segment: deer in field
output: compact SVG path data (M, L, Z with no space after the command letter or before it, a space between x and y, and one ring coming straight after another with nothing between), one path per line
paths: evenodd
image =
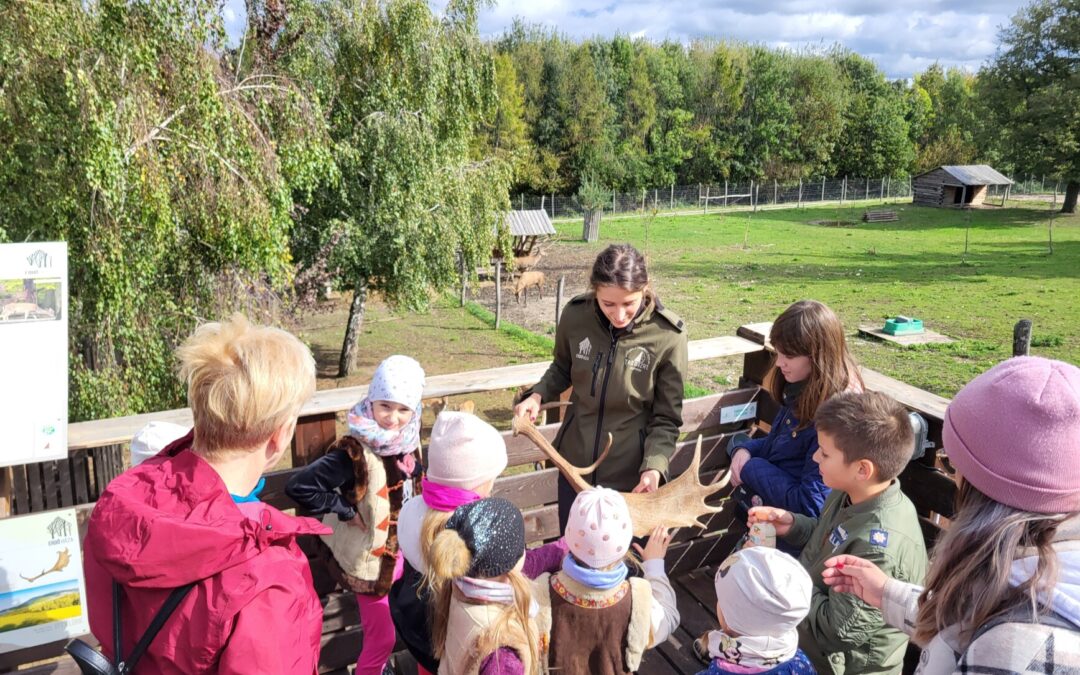
M544 250L539 248L534 252L526 256L515 257L515 269L519 272L524 272L532 269L538 264L540 259L544 255Z
M529 271L521 274L516 281L514 288L515 299L519 304L523 293L525 297L525 306L527 306L527 294L528 289L534 286L537 288L539 296L542 300L542 292L545 281L545 276L543 272L535 271Z
M721 512L724 507L708 505L705 500L728 485L731 474L728 470L723 476L709 485L702 485L699 474L702 439L699 435L690 466L682 474L652 492L642 493L621 493L630 511L635 537L647 536L656 526L673 527L694 526L702 528L707 526L699 521L700 516ZM511 422L514 436L523 435L530 439L557 468L577 492L591 487L584 477L592 473L606 458L611 449L612 438L609 433L606 446L595 463L583 468L573 465L562 456L526 416L515 416ZM563 401L540 406L544 409L570 404Z
M22 318L32 318L51 317L56 314L52 309L42 308L35 303L27 302L14 302L0 306L0 320L7 320L11 317L17 315L22 315Z

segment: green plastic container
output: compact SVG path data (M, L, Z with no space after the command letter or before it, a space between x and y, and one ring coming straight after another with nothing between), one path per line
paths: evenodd
M884 333L891 335L901 335L922 333L924 329L922 321L918 319L902 316L897 316L886 320L883 330Z

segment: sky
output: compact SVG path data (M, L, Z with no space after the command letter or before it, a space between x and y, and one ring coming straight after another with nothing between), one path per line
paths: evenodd
M497 0L497 4L482 11L479 26L484 37L497 38L517 19L555 29L574 39L620 34L659 41L669 39L685 42L702 37L715 37L796 49L832 46L836 42L876 62L889 78L909 78L935 62L974 71L995 53L997 33L1025 3L1018 0L909 0L905 2L878 0L837 0L826 5L809 0L590 0ZM240 36L244 20L244 0L226 0L224 13L230 36Z

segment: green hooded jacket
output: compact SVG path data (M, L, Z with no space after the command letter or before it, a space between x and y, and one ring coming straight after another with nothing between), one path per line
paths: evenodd
M688 366L688 346L684 322L653 298L644 304L635 321L625 329L614 330L599 309L593 293L588 293L572 298L564 309L555 337L554 360L539 383L521 395L539 393L544 403L558 399L561 393L572 386L571 403L554 444L561 454L578 467L592 464L603 449L608 431L613 435L612 451L589 481L624 492L636 486L643 471L654 468L665 478L682 422L681 416L685 374Z
M893 578L921 585L928 568L927 551L915 507L901 491L899 481L895 479L884 492L860 504L851 505L846 493L835 489L826 500L819 520L795 513L795 523L784 539L795 546L804 546L799 560L810 574L814 584L809 614L799 627L799 645L822 675L834 674L901 673L908 637L902 632L885 624L881 612L858 599L855 595L830 590L821 577L825 560L836 555L847 554L870 560Z

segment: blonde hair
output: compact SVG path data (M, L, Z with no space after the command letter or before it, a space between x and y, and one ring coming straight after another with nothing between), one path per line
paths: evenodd
M1076 514L1051 515L1024 511L1000 503L985 495L968 482L962 480L957 493L957 513L950 527L942 534L935 547L925 589L920 596L913 638L919 644L927 644L935 635L952 625L959 626L962 638L969 640L976 630L990 620L1020 605L1027 605L1036 610L1040 608L1039 596L1049 597L1057 579L1058 559L1052 545L1058 526ZM1013 588L1009 581L1010 568L1022 549L1034 549L1038 561L1030 579Z
M303 404L315 391L315 364L310 350L291 334L278 328L253 325L242 314L235 314L229 321L208 323L199 327L176 351L180 364L179 375L187 384L189 405L193 412L196 443L202 451L211 455L221 450L253 448L265 442L281 427L295 420Z
M457 530L444 529L434 537L429 553L429 564L424 583L431 589L433 601L429 606L432 629L431 635L434 655L439 659L444 658L450 606L454 586L452 580L466 575L472 563L472 554ZM522 646L528 650L529 675L539 675L539 642L535 622L530 618L531 596L531 584L517 567L507 573L507 581L513 590L514 601L506 606L496 621L482 630L470 652L475 659L480 659L504 646ZM466 664L466 672L479 663Z

